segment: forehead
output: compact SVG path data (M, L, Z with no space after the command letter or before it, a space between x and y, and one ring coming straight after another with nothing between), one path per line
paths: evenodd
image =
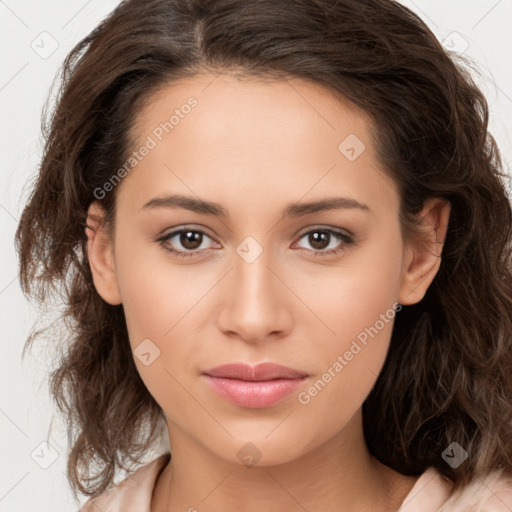
M260 194L268 196L271 187L279 189L283 199L297 200L309 191L321 193L342 186L341 192L357 194L366 188L368 193L382 185L393 188L391 181L380 169L371 134L372 121L364 112L320 84L294 78L276 80L242 77L226 74L205 73L179 80L159 89L138 114L132 134L135 139L134 150L145 145L150 146L128 177L134 191L146 199L170 188L197 195L208 193L208 187L217 186L217 195L228 197L239 194Z
M369 140L369 130L373 125L372 119L342 94L317 82L308 81L295 77L276 79L246 76L232 73L202 73L177 80L160 87L149 99L136 118L134 133L140 135L157 128L160 124L170 120L176 114L171 122L173 131L185 117L191 117L195 132L198 136L207 134L209 139L215 132L222 136L222 130L227 124L231 127L244 127L243 132L231 133L238 140L248 131L253 137L256 131L262 136L277 136L282 144L292 135L304 135L314 130L323 132L328 130L335 132L351 129ZM275 133L279 128L288 128L288 133ZM198 104L190 110L187 105L193 101Z

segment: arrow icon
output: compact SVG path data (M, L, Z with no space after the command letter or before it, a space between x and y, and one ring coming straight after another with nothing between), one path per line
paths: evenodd
M441 455L444 460L453 468L459 467L468 457L468 453L456 442L452 442L443 452Z
M39 458L43 458L44 456L44 451L42 448L41 451L37 453L38 452L34 453L35 456Z
M138 345L134 351L134 354L137 358L143 365L148 366L154 362L160 355L160 349L149 339L145 339Z

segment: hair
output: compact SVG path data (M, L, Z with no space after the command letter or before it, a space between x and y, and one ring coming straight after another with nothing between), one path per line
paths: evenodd
M447 52L418 15L392 0L126 0L70 51L60 71L60 86L52 111L44 110L44 152L35 182L16 231L20 281L24 293L43 304L55 294L65 306L60 317L69 329L58 340L62 355L50 378L51 393L59 409L67 418L69 432L74 435L66 467L72 491L95 497L111 486L117 471L130 461L138 463L158 438L163 412L140 378L131 353L123 307L107 304L95 290L87 256L85 232L88 206L95 200L94 190L104 185L134 149L133 127L140 112L157 91L179 79L203 72L237 72L246 77L295 78L315 82L352 103L372 120L375 147L384 170L398 187L400 198L400 224L405 238L418 235L418 214L427 198L440 197L451 203L451 214L439 271L420 303L403 307L395 319L389 350L381 373L363 405L363 429L369 451L384 464L405 475L418 475L431 465L460 488L474 477L499 469L512 473L512 277L511 258L512 216L499 149L488 129L488 104L466 68L470 60ZM444 461L441 453L454 441L467 451L468 459L456 469ZM115 225L115 189L101 199L108 227ZM35 331L28 337L22 354L44 332Z

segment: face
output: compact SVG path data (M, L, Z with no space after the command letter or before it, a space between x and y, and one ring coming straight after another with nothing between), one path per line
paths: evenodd
M419 300L436 272L435 263L403 244L398 217L399 198L395 184L381 169L370 135L370 120L353 106L343 103L317 84L296 80L270 81L205 74L177 82L157 93L139 116L134 131L137 137L135 161L116 189L117 199L115 232L110 247L112 258L101 259L100 250L90 252L96 288L107 302L123 304L135 363L147 388L165 412L171 442L184 437L225 459L239 463L244 449L252 442L264 464L290 461L347 432L352 418L358 414L385 361L397 306ZM269 362L289 367L305 377L246 387L204 375L212 368L229 363L261 364Z

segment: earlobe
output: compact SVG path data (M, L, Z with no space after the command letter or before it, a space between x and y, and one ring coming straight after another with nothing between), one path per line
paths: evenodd
M413 241L405 249L405 253L400 292L398 302L404 305L416 304L423 298L439 269L441 262L441 255L448 227L451 206L449 202L440 198L431 198L425 202L425 206L419 216L421 220L423 235L420 239Z
M103 221L105 212L99 201L93 201L89 207L88 211L85 231L87 236L87 254L93 278L94 285L100 296L108 303L112 305L118 305L122 303L117 283L114 260L112 242L105 229Z

